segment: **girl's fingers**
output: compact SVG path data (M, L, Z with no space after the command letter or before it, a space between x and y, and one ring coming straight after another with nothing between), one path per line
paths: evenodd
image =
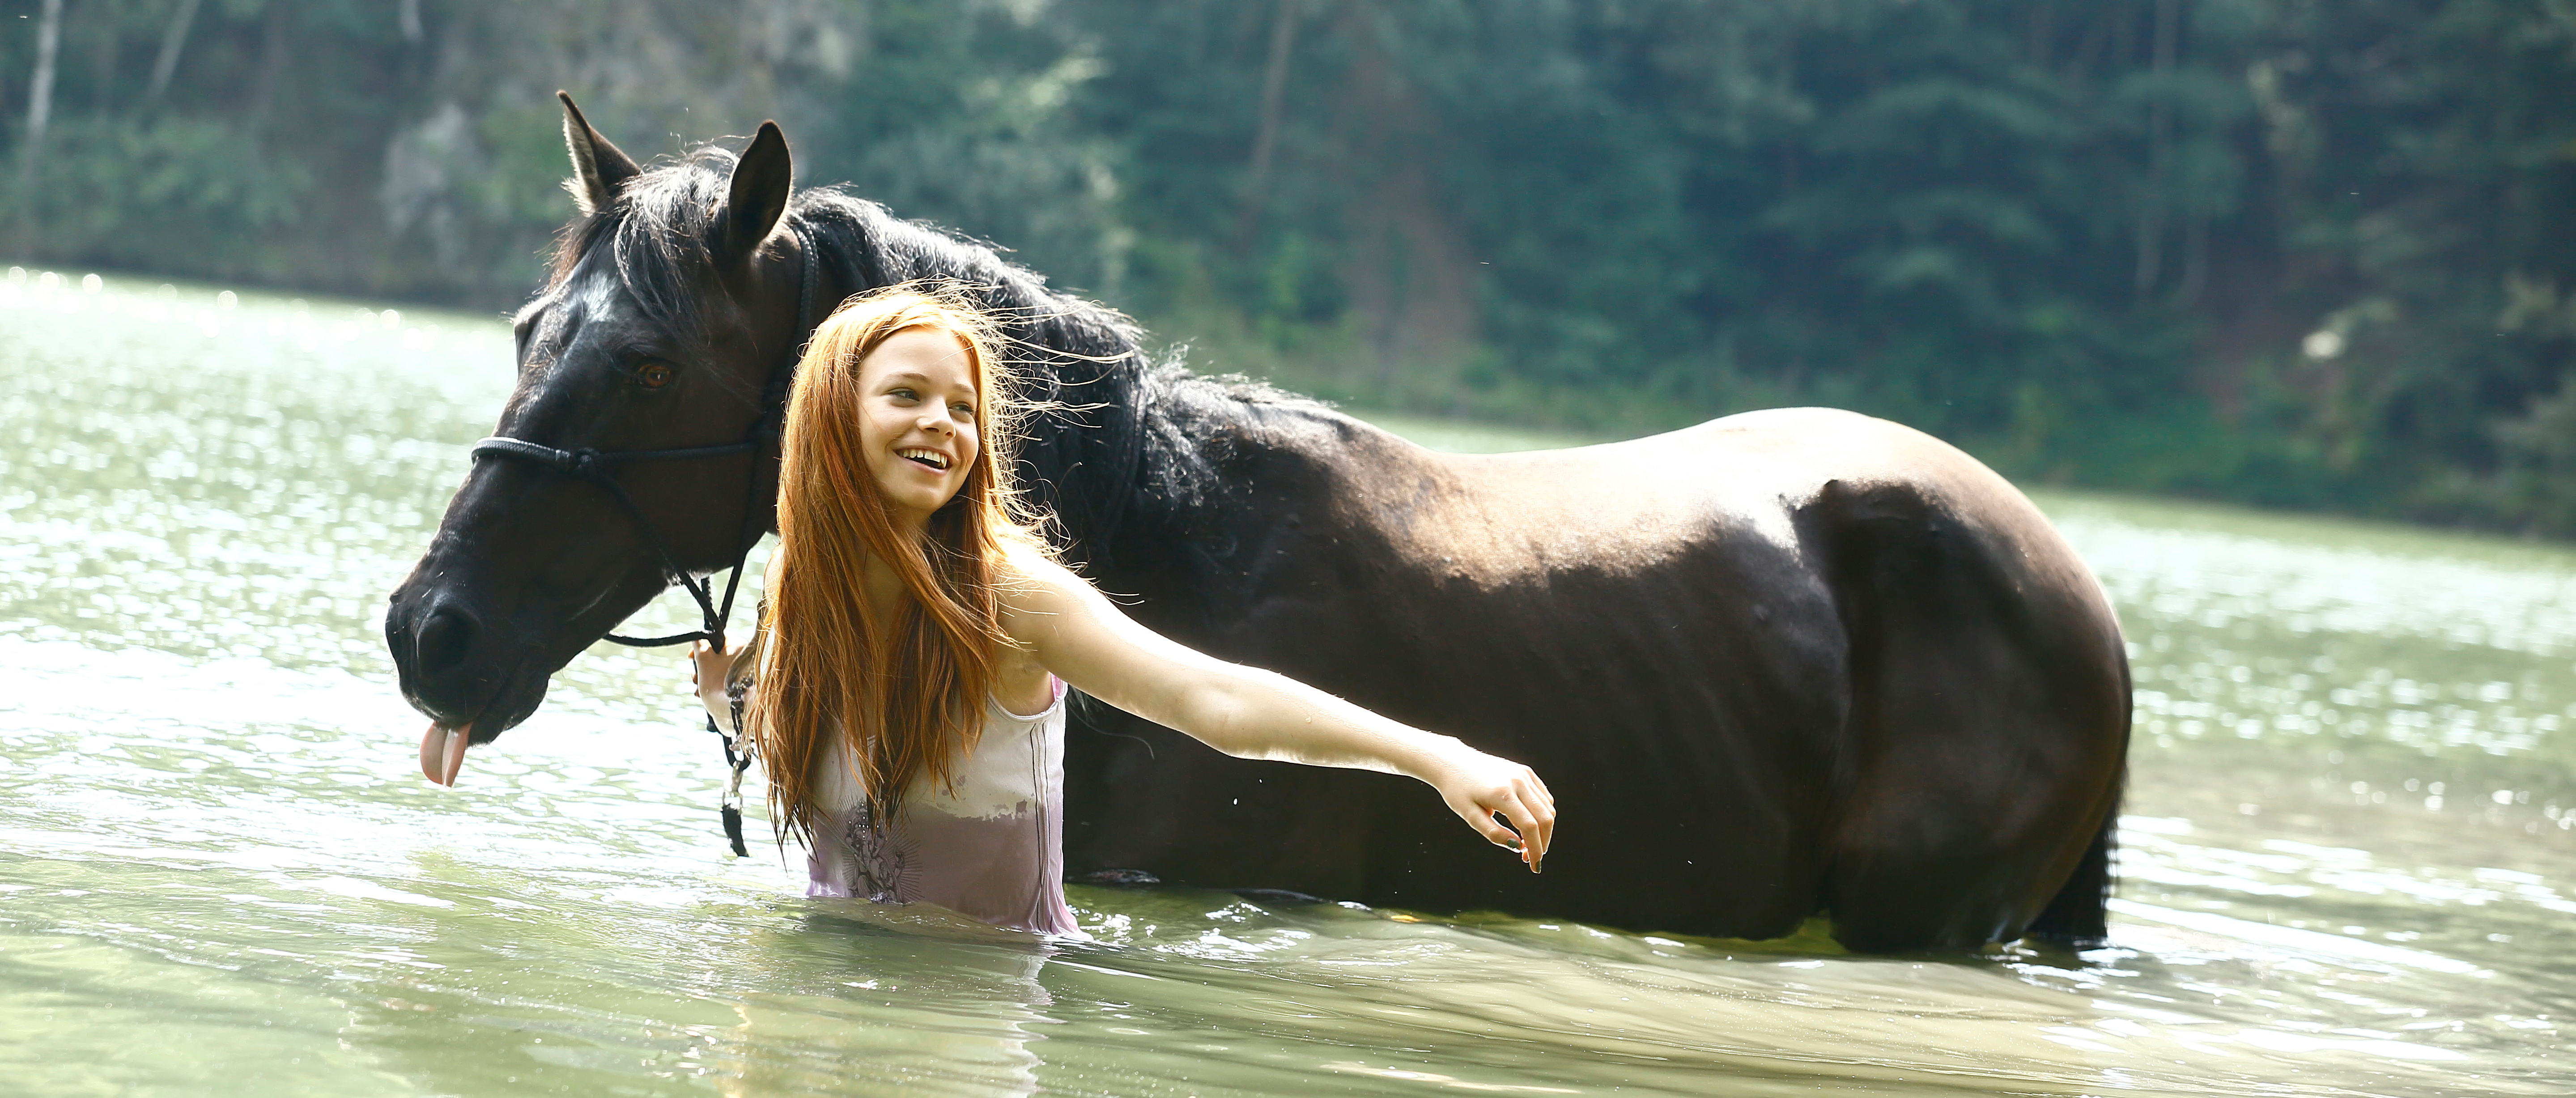
M1472 815L1460 813L1473 828L1495 845L1511 849L1518 849L1521 841L1515 833L1494 819L1492 811L1484 811L1482 805L1477 805L1478 811Z
M1526 849L1529 860L1535 861L1544 856L1546 845L1537 816L1521 798L1514 796L1505 802L1502 811L1514 830L1518 832Z
M1542 854L1552 842L1553 828L1556 814L1552 798L1533 775L1532 782L1538 785L1536 798L1524 796L1523 801L1530 805L1536 824L1535 840Z

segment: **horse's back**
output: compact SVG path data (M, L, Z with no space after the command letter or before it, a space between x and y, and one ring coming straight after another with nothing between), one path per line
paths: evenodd
M1799 507L1830 482L1901 487L1925 498L2018 524L2046 524L2024 495L1977 460L1938 438L1892 421L1830 408L1785 408L1740 413L1669 432L1622 441L1570 448L1481 455L1428 454L1428 461L1481 484L1482 493L1551 498L1544 509L1591 513L1634 513L1689 497L1701 506L1772 501L1785 508Z

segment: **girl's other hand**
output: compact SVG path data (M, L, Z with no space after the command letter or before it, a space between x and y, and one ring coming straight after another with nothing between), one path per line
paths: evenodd
M730 707L725 695L727 674L734 657L733 653L714 649L702 639L693 643L689 651L692 680L698 694L711 713L718 712Z
M1539 872L1551 840L1555 816L1552 795L1530 767L1475 750L1453 739L1456 745L1435 785L1447 805L1478 832L1497 845L1517 851L1534 873ZM1507 828L1493 819L1498 814L1511 825Z

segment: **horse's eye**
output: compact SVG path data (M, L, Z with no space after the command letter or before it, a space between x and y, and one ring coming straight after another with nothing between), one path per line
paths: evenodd
M668 384L675 376L675 370L668 364L657 362L649 362L636 369L635 376L637 383L646 388L659 388Z

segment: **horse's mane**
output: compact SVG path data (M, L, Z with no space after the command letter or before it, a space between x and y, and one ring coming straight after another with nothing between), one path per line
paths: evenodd
M1051 289L1043 276L1004 260L995 247L896 216L835 186L795 191L785 221L807 235L838 285L872 287L937 276L965 282L1000 319L1016 365L1032 386L1022 397L1042 403L1020 450L1021 476L1071 539L1073 559L1100 563L1122 526L1141 507L1193 503L1216 475L1197 439L1222 422L1239 422L1256 407L1321 407L1248 378L1199 376L1181 363L1186 349L1173 348L1158 363L1145 356L1141 326L1114 309ZM549 288L596 263L606 263L646 316L685 339L704 339L707 324L702 302L715 262L706 245L738 154L711 144L646 171L624 184L617 200L566 227L554 256Z

